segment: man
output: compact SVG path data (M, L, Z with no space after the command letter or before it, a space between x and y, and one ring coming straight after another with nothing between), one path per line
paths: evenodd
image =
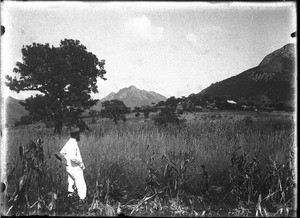
M84 163L83 165L82 159L78 145L78 141L80 141L80 129L78 128L73 128L70 132L71 137L68 141L64 146L60 152L60 155L65 158L66 164L66 170L68 174L68 191L70 194L74 194L75 190L74 190L73 186L75 183L78 193L80 200L84 200L86 196L86 184L84 178L83 171L85 168Z

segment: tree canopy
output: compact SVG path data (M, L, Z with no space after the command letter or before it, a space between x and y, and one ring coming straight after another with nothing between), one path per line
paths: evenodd
M146 119L150 118L149 117L150 112L155 112L155 111L154 107L153 107L149 105L142 105L141 108L141 112L145 113L144 114L144 118Z
M6 75L7 80L6 84L10 89L17 92L30 90L31 91L37 91L41 93L30 97L22 104L36 120L49 121L53 122L56 126L55 131L60 132L62 124L74 124L83 112L96 104L98 100L92 99L90 93L98 93L97 80L98 76L105 81L106 79L103 75L107 72L104 68L105 60L99 61L97 57L92 53L87 51L86 47L81 44L79 40L67 39L61 41L60 45L56 47L45 44L34 43L30 45L23 46L21 50L23 57L23 62L17 62L13 72L17 74L14 78Z
M126 120L125 114L130 113L130 108L126 107L126 106L123 101L115 99L111 100L102 102L102 106L105 108L101 110L102 114L103 114L107 117L111 118L117 125L118 121L118 120L122 119L124 123Z

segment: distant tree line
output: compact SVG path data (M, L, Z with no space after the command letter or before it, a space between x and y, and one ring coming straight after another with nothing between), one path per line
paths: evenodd
M159 101L157 104L153 103L150 105L136 106L132 109L126 106L124 102L116 99L108 101L102 102L103 109L99 111L91 109L86 117L91 117L91 123L96 123L99 118L108 118L117 124L120 121L126 122L126 115L130 113L135 113L135 117L140 117L142 113L144 119L148 119L151 112L152 113L159 112L157 116L153 118L156 124L164 125L167 123L177 124L182 123L176 114L181 114L184 112L193 112L209 110L250 110L271 111L275 110L282 111L293 111L293 108L283 103L272 103L272 101L265 96L261 96L245 98L237 98L233 96L211 96L204 94L203 95L197 94L192 94L187 97L184 96L177 98L173 96L164 101ZM22 116L20 120L15 123L15 126L32 124L36 121L33 115ZM85 124L82 119L79 119L78 125L85 126L86 129L90 129ZM226 101L229 99L235 101L237 104L231 104ZM54 126L50 123L46 123L47 127Z
M183 112L195 112L199 111L222 110L250 110L254 111L258 110L263 111L271 111L275 110L286 111L293 111L293 108L283 103L279 103L275 104L265 96L261 96L245 98L238 98L234 96L227 95L219 96L210 96L206 94L192 94L187 97L184 96L177 98L173 96L164 101L160 101L157 103L152 103L151 105L135 106L132 111L129 107L126 107L123 101L118 100L114 100L103 102L104 109L98 111L90 110L90 116L92 117L92 121L96 121L95 117L107 117L112 119L116 124L120 120L126 121L126 114L131 113L135 113L135 117L139 117L143 114L144 119L148 119L151 112L152 113L159 112L153 119L157 125L165 125L170 123L175 124L183 123L183 121L179 119L178 115L183 114ZM235 102L233 104L228 102Z
M288 105L284 102L274 103L268 97L264 95L249 97L243 97L237 98L239 97L229 95L217 96L212 96L205 94L192 94L187 97L183 96L179 98L173 96L164 101L159 102L156 106L159 107L168 107L177 109L177 113L181 114L181 113L185 111L190 112L205 110L243 110L247 109L251 110L258 109L256 110L267 111L273 110L284 111L294 111L293 107ZM228 100L236 102L236 104L231 104Z

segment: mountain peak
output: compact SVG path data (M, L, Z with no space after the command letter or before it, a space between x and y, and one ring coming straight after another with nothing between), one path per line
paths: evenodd
M282 47L265 56L259 65L243 72L235 76L226 79L210 86L200 92L201 94L205 93L212 96L229 95L239 97L244 97L248 98L263 95L267 97L274 103L285 102L289 102L293 100L295 91L293 83L294 83L295 66L295 44L289 43Z
M105 97L100 100L102 102L106 100L110 100L115 99L123 101L127 107L129 107L133 108L136 106L148 105L152 105L152 103L158 103L158 102L163 100L164 102L166 99L166 97L152 91L141 90L136 87L137 86L132 85L128 87L120 89L116 94L115 92L112 96L111 94Z
M115 92L111 92L107 97L112 97L116 95L116 93Z
M296 46L294 43L289 43L271 53L266 56L261 62L258 66L269 64L272 62L278 62L278 61L282 62L283 61L277 59L292 58L296 57L295 56Z
M132 85L127 88L133 90L131 89L136 89L138 88L133 85Z

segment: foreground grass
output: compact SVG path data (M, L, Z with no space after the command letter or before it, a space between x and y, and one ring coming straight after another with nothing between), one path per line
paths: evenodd
M172 177L166 180L165 173L167 165L172 166L167 160L172 161L173 167L179 169L186 160L193 160L184 173L178 173L178 176L186 178L186 182L179 187L180 191L184 191L185 196L202 196L211 207L219 207L229 202L237 214L241 206L238 202L248 201L243 193L228 195L231 190L233 183L231 176L233 167L232 154L235 150L237 155L245 157L249 163L254 157L262 168L261 173L269 171L267 165L270 158L279 164L284 163L294 150L294 124L286 119L281 119L242 120L234 122L221 119L212 121L208 120L191 122L180 127L176 126L170 126L166 128L157 127L150 121L144 123L136 122L128 122L117 125L107 120L102 120L98 123L91 125L92 131L84 133L81 138L80 144L82 156L86 167L84 173L88 189L88 202L92 204L96 182L105 185L108 180L116 187L111 190L111 204L119 202L123 205L131 199L142 199L149 191L144 188L149 187L149 177L152 182L158 182L157 187L150 186L157 191L164 186L168 186L172 190L168 192L171 199L179 196L179 191L174 190ZM21 160L18 154L18 148L30 139L42 138L45 158L44 165L45 181L41 182L45 187L45 192L55 189L58 194L64 193L67 186L65 173L58 160L53 155L58 153L69 137L65 132L62 136L51 136L51 130L41 128L37 129L28 127L10 130L8 134L8 173L15 169L9 181L8 195L11 196L18 185L18 179L22 173L20 168ZM28 192L32 192L30 202L36 199L36 183L34 179ZM210 187L219 187L219 193L208 192ZM143 215L142 211L136 210L134 215ZM198 206L202 211L206 210L202 204ZM157 204L161 202L160 198L155 198ZM250 199L252 203L255 199Z

